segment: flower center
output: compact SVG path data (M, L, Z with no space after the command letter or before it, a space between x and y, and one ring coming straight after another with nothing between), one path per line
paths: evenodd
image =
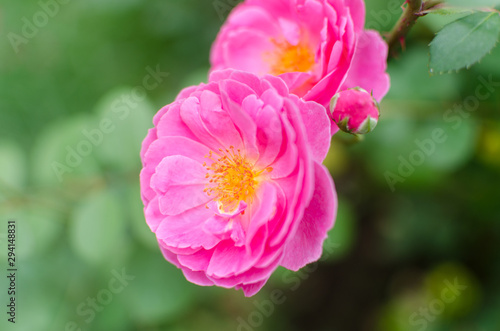
M214 162L209 166L205 163L203 164L208 171L205 177L209 180L204 191L210 196L214 194L214 198L219 204L222 211L229 213L234 211L238 208L240 201L252 202L254 195L259 183L259 177L264 171L271 172L273 169L269 167L259 171L255 170L253 165L242 155L239 149L235 151L232 145L228 150L219 149L219 158L215 159L211 150L206 157Z
M269 58L271 65L271 74L276 75L291 72L306 72L311 70L315 63L315 57L310 47L301 41L298 45L293 45L287 42L288 41L279 42L272 38L272 43L277 47Z

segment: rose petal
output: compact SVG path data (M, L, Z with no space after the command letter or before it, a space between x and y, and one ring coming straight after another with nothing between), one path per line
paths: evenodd
M214 214L203 206L189 210L184 213L178 215L170 216L161 223L156 232L157 238L165 243L165 245L174 247L183 248L189 247L194 248L202 247L206 250L212 249L220 240L215 236L203 230L203 226L206 220Z
M354 57L353 62L346 79L341 88L343 90L355 87L360 87L369 92L373 92L374 97L380 102L383 96L389 91L390 81L388 74L386 73L388 48L386 43L377 32L369 30L364 32L360 35L357 48Z
M327 236L327 233L333 226L336 214L337 204L337 198L332 180L327 169L316 162L315 167L315 190L311 201L307 208L296 232L290 239L285 248L283 258L281 265L288 269L296 271L307 264L318 260L321 256L323 243Z

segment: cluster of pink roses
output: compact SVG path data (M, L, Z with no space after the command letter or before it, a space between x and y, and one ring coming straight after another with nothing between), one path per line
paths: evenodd
M200 285L214 285L243 290L246 296L252 296L261 289L278 265L295 271L320 258L324 241L335 220L337 203L334 185L327 169L321 164L329 149L331 136L338 130L336 123L347 131L362 133L374 126L378 116L372 96L379 101L388 92L389 80L386 70L387 46L377 32L363 30L365 11L363 0L246 0L233 10L214 43L211 54L212 71L208 83L183 89L173 103L160 110L154 118L154 125L143 142L142 151L141 191L147 223L155 234L165 258L182 270L187 280ZM331 101L333 114L328 110Z

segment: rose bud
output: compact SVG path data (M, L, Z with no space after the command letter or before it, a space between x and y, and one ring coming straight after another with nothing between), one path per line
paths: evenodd
M345 90L338 93L333 97L330 103L330 115L332 120L342 131L353 134L365 134L373 130L377 124L380 115L379 110L379 104L370 93L361 88L357 87L356 88Z

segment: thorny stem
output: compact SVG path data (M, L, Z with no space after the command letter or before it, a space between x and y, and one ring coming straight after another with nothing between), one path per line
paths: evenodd
M413 26L416 22L418 18L427 14L423 13L443 3L443 0L430 0L426 1L418 0L406 0L405 2L407 5L402 15L392 30L384 36L389 47L389 57L393 55L399 46L399 44L404 44L404 39Z

